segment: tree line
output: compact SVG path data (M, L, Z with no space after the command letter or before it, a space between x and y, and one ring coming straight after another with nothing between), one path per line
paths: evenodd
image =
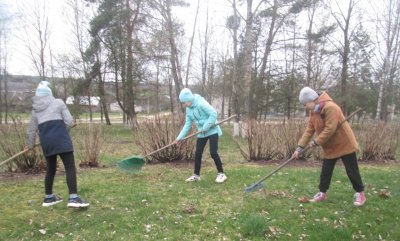
M48 16L46 10L46 1L37 0L34 7L22 10L18 18L25 19L25 44L36 72L43 79L51 79L56 76L64 79L64 93L56 93L61 96L71 93L75 96L84 95L88 96L95 95L100 97L101 109L107 124L112 124L108 118L107 97L104 87L104 82L113 82L115 90L115 98L123 111L125 122L137 125L135 103L143 94L139 92L139 85L152 85L155 105L160 105L160 85L167 85L171 112L180 114L184 111L178 100L179 91L186 86L196 86L196 90L210 101L217 98L222 100L222 115L237 114L238 118L262 119L273 113L283 113L285 118L292 120L301 109L298 103L298 92L304 86L309 86L319 91L328 90L346 114L360 106L376 120L390 120L396 112L399 100L399 79L398 74L400 37L399 33L400 19L400 0L367 1L351 0L222 0L226 17L223 23L212 22L210 5L207 1L161 0L66 0L69 9L65 24L71 29L74 50L61 55L52 55ZM0 93L1 113L5 111L3 107L7 100L6 90L7 60L10 55L7 45L11 29L5 26L16 18L2 14L0 21ZM175 15L177 9L189 9L189 3L195 10L191 31L186 32L185 23ZM0 5L0 11L5 12L4 7ZM221 44L223 38L226 44Z

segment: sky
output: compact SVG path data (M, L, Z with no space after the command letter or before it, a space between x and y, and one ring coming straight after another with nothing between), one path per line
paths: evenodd
M32 9L35 5L36 0L0 0L0 5L5 6L10 15L15 16L11 24L10 39L8 47L8 57L7 69L10 74L21 75L35 75L36 72L34 68L26 45L26 41L22 40L28 35L25 33L24 26L28 22L18 17L21 10ZM71 31L71 27L67 25L65 18L68 8L65 0L52 0L46 2L46 13L48 14L50 34L50 47L54 56L70 52L72 47ZM227 40L224 26L226 17L231 11L228 0L201 0L195 39L199 38L199 31L203 31L205 22L206 10L207 1L209 6L209 12L210 24L215 25L213 31L218 33L220 40L220 44L226 45L225 40L221 41L223 34ZM191 5L188 7L175 7L172 13L185 25L186 39L188 43L192 34L197 4L197 0L185 0Z
M27 35L24 26L28 23L20 17L19 10L24 10L33 8L34 4L34 0L0 0L0 4L6 7L10 15L12 15L14 20L10 24L10 36L8 48L8 53L9 57L7 65L9 74L24 74L28 75L32 74L36 74L32 65L26 45L25 41L23 40ZM63 0L53 0L45 2L49 19L50 38L51 36L50 46L55 53L60 53L69 45L68 40L68 32L65 28L65 24L63 20L63 9L65 9L65 4ZM33 35L28 34L30 39Z
M229 0L200 0L200 7L195 36L195 40L198 47L199 35L204 33L206 13L206 8L208 5L209 13L209 23L212 27L213 34L211 38L214 43L210 45L216 45L221 50L226 49L230 43L230 35L225 26L225 19L232 14L232 9ZM67 23L67 8L66 0L46 0L47 13L49 18L50 38L50 46L54 56L71 52L73 39L72 40L71 27ZM28 22L19 18L11 24L11 32L8 50L9 57L7 65L9 73L16 74L35 75L36 73L31 62L25 41L23 40L27 35L24 30L24 26ZM189 45L196 13L197 0L186 0L190 5L190 7L177 7L173 8L173 14L184 23L186 35L185 37L187 48ZM9 13L17 17L19 10L32 9L35 4L39 0L0 0L0 5L7 5ZM348 0L338 0L338 2L344 6L343 9L346 9ZM374 2L374 0L360 0L367 2ZM254 7L258 2L260 0L254 0ZM185 59L180 62L186 63ZM197 51L195 46L193 52Z

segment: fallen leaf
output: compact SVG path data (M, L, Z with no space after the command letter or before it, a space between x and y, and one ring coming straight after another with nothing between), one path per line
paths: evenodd
M187 205L184 209L184 212L189 213L194 213L195 211L195 207L191 204Z
M380 195L378 196L384 199L392 198L391 197L391 193L385 190L384 191L380 191L378 195Z
M300 197L299 196L298 201L301 203L308 203L309 202L309 198L308 198L304 196Z
M146 224L145 226L146 232L150 232L152 227L152 225L150 224Z
M278 227L270 226L269 225L269 229L271 233L275 235L276 234L281 231L280 230Z

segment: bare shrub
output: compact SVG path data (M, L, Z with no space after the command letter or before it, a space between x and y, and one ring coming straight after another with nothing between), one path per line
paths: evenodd
M146 121L140 124L138 132L135 135L136 144L142 149L145 154L152 152L174 142L182 127L184 125L172 117L158 117L154 119ZM190 161L194 161L194 143L195 137L181 142L181 145L176 145L158 152L147 158L150 163L161 163L174 162L183 160Z
M104 140L103 130L101 125L97 124L90 123L86 124L79 125L79 128L76 128L78 133L78 138L75 139L75 141L78 145L79 150L78 154L79 158L79 167L98 167L100 164L100 154L103 146Z
M290 158L293 153L297 147L297 144L303 133L305 129L307 123L304 121L286 121L288 122L276 124L276 128L273 130L277 132L278 151L280 154L279 158ZM302 155L304 158L308 158L312 157L315 158L319 158L319 151L315 149L310 149L305 151Z
M246 137L248 146L249 160L257 161L258 160L268 160L273 159L276 154L275 149L274 151L275 136L272 135L272 125L264 123L262 124L257 123L255 120L248 121L248 125Z
M2 159L6 159L20 152L25 149L26 143L26 125L22 123L20 119L12 116L12 124L8 125L0 125L0 132L3 137L5 137L0 139L1 155ZM45 168L45 164L43 155L40 147L35 147L35 148L18 156L4 165L6 171L11 172L21 172L38 173L42 172Z
M306 121L291 121L283 123L267 122L263 122L251 120L246 123L246 131L245 138L247 145L245 148L238 140L233 139L238 145L241 151L242 156L247 160L252 161L264 160L283 159L290 158L297 146L297 144L306 126ZM321 158L321 153L318 147L304 152L302 157L309 158L311 157L316 158Z
M359 127L358 136L359 141L361 146L363 146L361 156L361 160L395 160L397 151L399 144L400 125L397 123L386 123L380 122L378 123L367 123Z
M270 160L275 158L279 153L277 149L279 137L276 130L274 131L277 125L263 122L258 122L254 120L247 121L247 132L246 136L248 151L248 155L249 161L266 160Z

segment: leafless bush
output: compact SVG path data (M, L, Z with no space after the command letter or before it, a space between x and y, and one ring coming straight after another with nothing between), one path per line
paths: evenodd
M171 117L161 117L141 123L135 138L137 146L140 146L145 154L152 152L165 146L173 142L176 138L182 128L183 124ZM180 145L173 146L156 153L148 158L149 162L156 162L161 163L174 162L183 160L190 161L194 160L194 143L195 137L181 142Z
M386 123L380 122L378 123L367 123L363 125L358 128L359 130L357 134L359 142L362 148L361 160L373 160L377 161L382 160L396 160L396 154L399 144L400 124L396 123Z
M103 146L104 140L103 130L101 125L89 123L90 124L83 124L76 128L78 133L79 138L76 138L75 141L78 145L80 151L78 153L80 161L79 164L82 167L98 167L100 163L100 154Z
M258 122L254 120L247 121L247 132L246 137L248 148L248 159L253 161L262 160L269 160L273 159L279 155L278 148L278 144L279 137L274 129L276 128L275 124L266 123Z
M279 158L290 158L297 146L297 144L303 133L305 129L306 125L306 121L286 121L288 122L276 124L276 128L273 131L277 132L278 151L280 154ZM320 159L320 152L316 149L309 149L302 154L303 157L307 158L311 157L315 159Z
M0 125L0 133L4 138L0 138L1 158L6 159L20 152L25 149L26 143L26 127L19 118L12 117L12 124L8 125ZM45 164L43 155L40 147L36 147L31 150L22 154L5 164L5 170L9 172L21 172L38 173L42 172L45 168Z
M246 122L246 137L247 147L245 148L236 140L234 140L239 146L243 157L247 160L252 161L262 160L285 159L289 158L293 153L302 134L305 129L306 123L305 121L291 121L283 123L265 122L258 122L253 120ZM321 159L321 153L320 148L314 148L304 152L303 157L308 158Z

